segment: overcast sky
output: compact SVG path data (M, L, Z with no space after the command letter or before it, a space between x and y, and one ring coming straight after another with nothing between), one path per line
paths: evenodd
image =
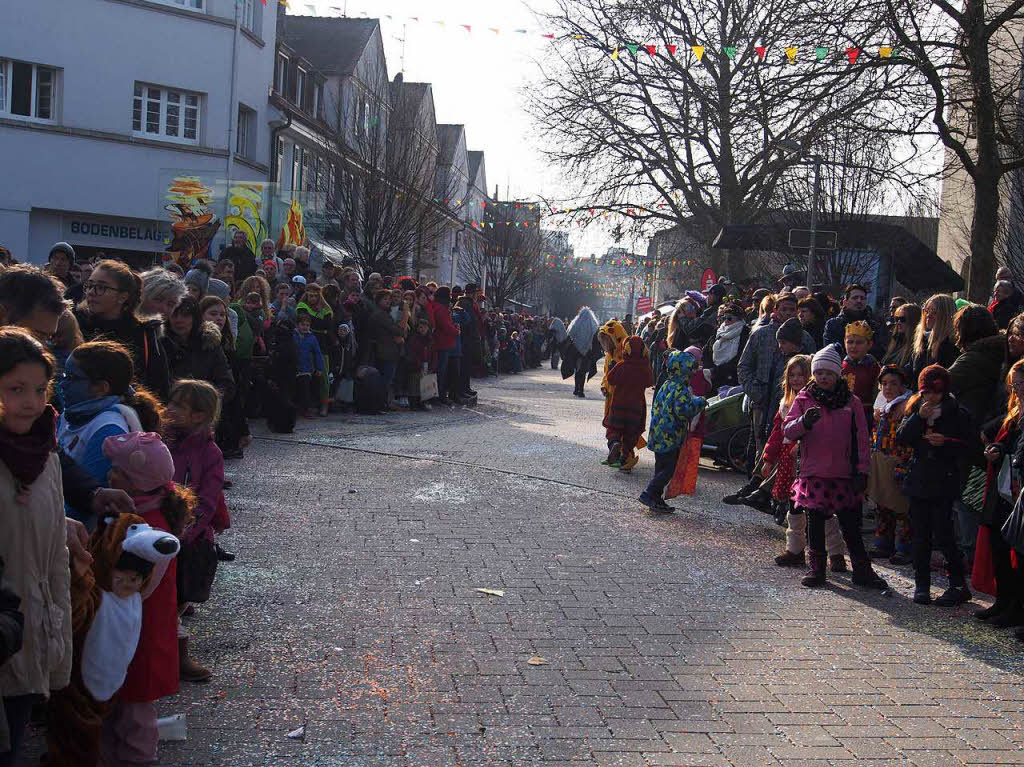
M289 13L312 14L311 6L322 16L339 16L342 7L350 17L367 16L380 19L390 77L403 70L406 80L432 83L437 122L465 124L469 150L484 150L489 194L499 185L501 198L557 198L564 191L559 171L546 163L539 149L540 140L525 108L521 91L537 76L534 61L550 43L541 36L542 31L530 9L551 7L550 0L531 0L529 8L522 0L483 1L457 0L290 0ZM588 227L585 232L572 232L578 256L603 251L610 243L599 227ZM528 30L527 35L514 32L520 27ZM408 17L420 17L418 24Z

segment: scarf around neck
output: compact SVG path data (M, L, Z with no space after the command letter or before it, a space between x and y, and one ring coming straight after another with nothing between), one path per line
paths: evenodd
M718 329L712 350L712 357L715 365L720 365L731 361L739 352L740 337L745 324L741 320L726 327Z
M68 423L74 426L79 426L88 422L98 414L115 406L121 402L121 397L117 395L109 395L104 397L96 398L65 407L63 414Z
M830 391L820 388L813 380L808 386L808 390L811 396L817 404L828 410L836 410L845 407L849 402L852 396L846 381L844 378L838 376L836 385L834 389Z
M36 420L27 434L14 434L0 426L0 462L5 464L21 488L26 488L32 485L44 470L50 455L56 448L56 429L57 413L52 406L48 405Z

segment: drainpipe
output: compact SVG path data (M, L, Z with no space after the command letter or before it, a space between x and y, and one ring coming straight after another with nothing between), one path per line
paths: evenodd
M228 129L227 133L228 151L226 174L224 222L229 214L229 203L231 182L233 177L237 127L237 107L236 103L237 83L237 54L240 31L241 11L241 3L235 3L235 20L232 44L230 89L228 107Z

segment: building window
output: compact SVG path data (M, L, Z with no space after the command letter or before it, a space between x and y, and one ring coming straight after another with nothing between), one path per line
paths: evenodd
M255 145L255 137L256 113L252 110L240 104L238 108L236 145L236 154L247 159L251 157L251 151Z
M296 90L294 101L301 109L307 110L307 97L306 93L308 73L301 67L297 67Z
M0 59L0 113L4 113L43 120L53 120L56 82L56 70L49 67L23 62Z
M289 61L288 57L281 53L277 53L274 80L274 90L281 95L286 95L286 87L288 79L288 67Z
M205 5L204 0L155 0L155 1L163 4L177 6L187 8L193 10L204 10Z
M239 11L241 15L240 23L242 27L253 34L258 36L259 24L261 17L259 0L238 0Z
M292 158L291 191L298 192L302 191L303 173L303 161L304 149L298 145L293 145Z
M274 180L281 184L283 179L282 175L283 171L284 151L284 141L281 137L277 137L275 150L276 163L275 167Z
M200 99L199 94L173 90L136 82L134 92L132 127L135 134L147 137L157 136L163 138L189 143L198 143L200 119L199 109Z
M323 83L317 83L314 89L313 96L313 103L312 114L318 118L323 118L323 105L324 87Z

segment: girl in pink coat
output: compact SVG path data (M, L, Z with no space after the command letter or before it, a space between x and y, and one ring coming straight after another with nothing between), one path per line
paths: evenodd
M841 374L842 361L834 348L829 345L814 355L811 368L813 380L795 399L785 420L784 433L787 438L800 443L799 475L793 486L792 500L795 507L806 513L810 571L801 583L807 587L818 587L826 583L825 521L833 516L837 517L853 566L853 584L883 590L889 587L873 570L861 535L862 505L869 466L869 432L862 403L849 389Z

